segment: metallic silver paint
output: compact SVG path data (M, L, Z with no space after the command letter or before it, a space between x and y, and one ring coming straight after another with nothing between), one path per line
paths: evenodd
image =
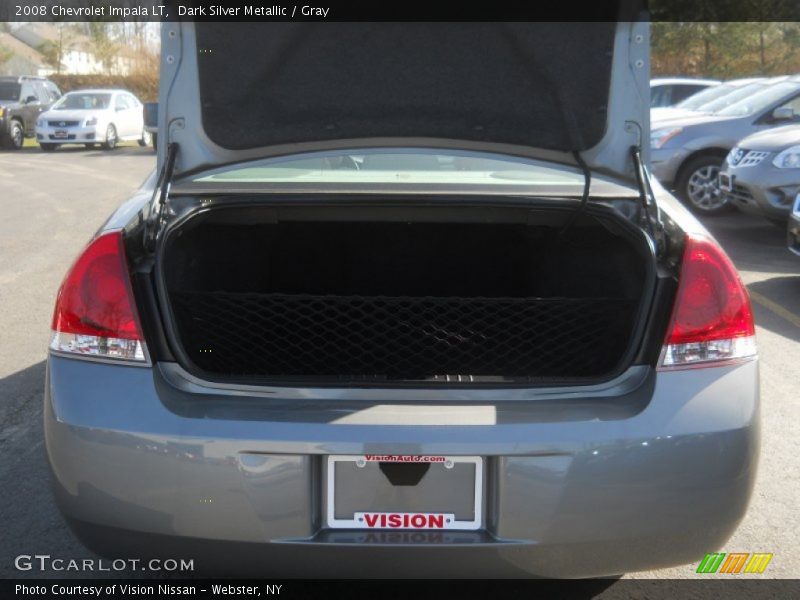
M319 573L335 566L343 576L355 567L340 548L366 546L365 553L378 553L388 567L403 556L423 572L429 568L408 554L407 544L385 542L376 547L364 537L345 540L321 529L321 461L326 454L398 453L413 454L480 455L487 457L487 533L472 546L486 568L476 574L472 563L466 576L493 575L511 567L538 575L580 577L690 562L723 544L745 512L755 475L758 453L758 366L755 360L725 367L651 373L635 410L605 411L603 405L625 402L635 391L572 404L578 394L569 392L558 402L485 402L503 416L490 425L355 424L341 419L385 404L413 412L413 406L396 402L397 390L371 389L372 402L347 402L354 390L342 389L329 394L341 400L319 398L313 389L297 390L273 403L263 398L176 389L159 369L130 368L50 356L44 413L46 440L60 508L69 519L127 530L216 541L251 542L277 560L291 556L280 549L287 543L320 547ZM445 404L460 397L462 389L436 392ZM459 574L459 564L446 564L437 572ZM309 576L316 572L314 563L304 564ZM448 544L439 541L434 545L444 552Z

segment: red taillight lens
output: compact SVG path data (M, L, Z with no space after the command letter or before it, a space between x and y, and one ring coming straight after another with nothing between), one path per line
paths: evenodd
M144 342L134 301L125 256L122 234L118 231L103 234L92 241L72 266L60 288L52 321L53 337L51 348L62 352L141 361L145 360Z
M711 239L699 237L688 237L684 253L679 284L671 321L666 340L663 367L679 367L756 356L754 320L748 294L733 265L722 249Z

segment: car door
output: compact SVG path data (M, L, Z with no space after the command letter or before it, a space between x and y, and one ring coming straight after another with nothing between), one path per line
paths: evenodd
M34 135L35 125L39 115L44 110L47 105L40 96L43 92L38 92L33 82L27 81L23 81L21 85L21 111L23 116L25 135L30 136Z
M130 94L126 94L126 98L129 105L130 106L129 115L131 127L131 136L140 136L144 129L144 118L143 105L137 98Z
M790 109L793 111L793 116L791 119L787 120L785 124L795 124L800 123L800 94L785 102L779 106L779 108Z
M128 111L129 111L129 106L124 94L116 94L114 97L113 106L114 114L112 118L117 130L118 138L123 138L131 135L131 129Z
M781 126L800 123L800 93L799 93L775 105L764 111L760 117L755 122L752 128L754 132ZM780 119L776 119L773 115L777 109L790 109L793 113L792 118Z

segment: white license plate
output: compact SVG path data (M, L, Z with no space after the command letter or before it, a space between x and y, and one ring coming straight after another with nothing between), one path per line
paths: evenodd
M718 179L719 184L719 188L723 191L730 192L733 186L733 176L725 174L719 174Z
M402 455L330 455L327 464L327 527L335 529L406 530L478 530L481 526L483 487L483 461L482 457ZM402 498L414 498L415 487L393 487L376 476L374 469L377 463L431 464L425 475L427 494L434 488L435 506L426 507L424 498L421 503L409 501L409 506L413 505L413 510L404 510ZM468 486L462 484L458 499L463 499L462 492L471 493L469 518L457 515L455 509L442 506L442 495L447 500L446 483L442 476L447 474L446 470L458 468L470 469L470 465L474 470L474 478L469 472ZM348 488L349 502L337 505L336 464L349 463L350 481L353 473L352 464L365 470L364 488L358 490L356 497L363 496L363 506L358 505L359 500L353 501L352 489ZM340 514L350 504L350 512ZM396 496L387 499L393 492L397 492ZM437 490L437 479L442 483Z
M64 130L56 130L54 133L54 137L57 138L67 138L68 136L68 132Z

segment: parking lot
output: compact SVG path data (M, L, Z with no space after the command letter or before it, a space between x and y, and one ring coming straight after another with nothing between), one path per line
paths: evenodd
M73 559L89 555L70 535L51 501L41 426L45 360L53 302L60 281L73 258L111 211L135 189L154 167L153 150L128 144L112 152L67 148L44 154L34 147L0 155L0 393L0 447L4 459L0 464L0 574L6 578L24 575L14 569L13 558L20 554L46 554ZM785 249L785 232L768 222L736 213L705 220L735 262L753 298L761 360L762 409L762 455L756 488L748 515L723 552L769 552L775 555L763 577L800 577L800 546L797 535L800 489L800 448L794 430L800 416L798 397L798 370L800 355L800 259ZM636 577L677 578L694 577L694 564L653 572L632 574Z

